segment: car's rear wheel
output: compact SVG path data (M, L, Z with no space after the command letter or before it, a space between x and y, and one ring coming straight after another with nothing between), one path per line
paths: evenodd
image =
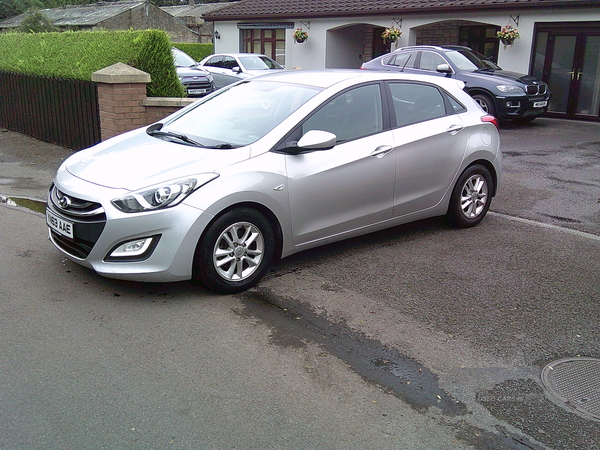
M462 228L466 228L475 226L482 221L490 207L493 190L493 183L492 178L488 169L481 165L475 165L466 169L459 178L453 190L448 211L448 215L455 225Z
M472 97L486 113L490 114L495 116L496 112L495 104L493 100L490 96L483 94L476 94L472 96Z
M198 279L208 288L216 293L229 294L243 291L257 284L268 270L273 258L275 247L275 237L271 224L263 215L254 209L246 208L238 208L230 211L221 216L209 227L196 252L194 264L194 276Z

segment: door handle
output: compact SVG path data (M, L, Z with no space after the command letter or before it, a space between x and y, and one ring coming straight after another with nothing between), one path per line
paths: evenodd
M457 125L451 125L446 131L454 135L461 131L465 128L464 125L460 125L456 124Z
M584 73L577 68L572 71L566 73L572 74L571 75L571 80L577 79L575 80L579 81L581 76Z
M381 158L391 151L393 147L389 145L381 145L376 148L370 155L379 158Z

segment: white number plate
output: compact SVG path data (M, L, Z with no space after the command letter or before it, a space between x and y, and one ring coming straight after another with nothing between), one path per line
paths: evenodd
M542 101L538 102L534 102L533 107L536 108L541 108L546 107L548 102L546 101Z
M188 89L188 94L203 94L207 92L207 89Z
M46 214L47 222L48 226L58 233L69 238L73 239L73 223L65 220L59 217L47 209Z

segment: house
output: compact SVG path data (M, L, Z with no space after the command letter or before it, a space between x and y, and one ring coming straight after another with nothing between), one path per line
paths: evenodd
M165 6L161 7L162 10L184 21L190 29L196 33L199 37L199 42L206 43L212 43L213 39L214 31L212 22L208 22L204 20L203 16L207 14L218 10L232 3L221 2L205 3L196 3L195 0L189 0L188 4L173 6Z
M357 68L365 61L401 46L454 44L467 45L495 60L505 69L532 74L548 82L553 93L550 107L551 115L600 121L600 4L598 0L308 0L244 0L205 15L205 20L214 22L215 38L215 52L262 52L276 59L287 67L314 68ZM517 28L521 37L511 45L504 46L495 35L506 24ZM383 41L382 32L391 27L402 30L402 34L396 42ZM308 39L302 43L295 42L292 35L297 28L308 32Z
M193 31L181 20L153 5L147 0L132 1L98 2L99 3L71 6L67 6L51 9L40 10L53 24L63 31L70 30L130 30L160 29L166 31L174 42L199 42L199 35ZM29 13L25 13L0 22L0 31L8 31L16 29Z

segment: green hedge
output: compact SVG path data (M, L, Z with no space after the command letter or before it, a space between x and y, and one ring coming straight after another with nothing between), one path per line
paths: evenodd
M160 30L146 30L144 31L82 31L23 34L19 33L0 34L0 70L52 77L86 80L91 80L92 73L118 62L125 63L149 73L153 81L147 86L148 96L183 97L184 91L177 77L170 50L172 45L166 33Z
M186 53L190 56L196 61L200 61L206 57L214 53L214 48L213 44L207 43L173 43L173 46L181 50Z

